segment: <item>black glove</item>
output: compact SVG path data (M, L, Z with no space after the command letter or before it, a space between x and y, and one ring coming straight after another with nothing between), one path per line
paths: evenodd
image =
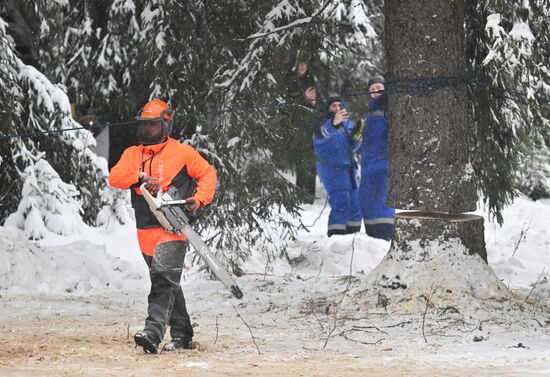
M184 204L186 210L191 213L195 213L201 206L201 202L197 200L197 199L193 197L190 197L184 200L186 200L185 206Z
M148 192L152 194L150 195L156 196L158 192L160 189L160 184L158 180L154 177L140 177L139 180L139 186L140 186L144 183L146 183L145 187Z

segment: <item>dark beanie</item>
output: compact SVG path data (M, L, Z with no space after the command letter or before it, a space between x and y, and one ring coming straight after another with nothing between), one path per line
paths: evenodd
M369 88L372 84L377 83L385 84L385 80L384 77L377 75L379 76L375 76L368 80L368 86Z
M330 93L327 98L326 101L326 108L328 109L332 103L337 102L342 102L342 100L341 96L337 93Z

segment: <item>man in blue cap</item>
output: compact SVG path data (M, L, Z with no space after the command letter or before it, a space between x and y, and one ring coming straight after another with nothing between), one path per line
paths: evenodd
M328 196L328 200L331 210L329 217L327 233L329 237L333 235L354 233L359 231L361 226L361 214L359 202L357 174L357 164L354 158L354 154L358 149L360 144L354 132L357 128L344 107L342 100L338 94L334 93L327 98L326 104L328 113L326 119L316 125L314 135L313 143L315 154L317 172Z

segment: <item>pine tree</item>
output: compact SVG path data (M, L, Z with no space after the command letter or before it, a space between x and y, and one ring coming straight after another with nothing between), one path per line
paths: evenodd
M534 198L549 196L550 156L550 74L548 67L550 60L550 8L547 0L505 2L497 0L486 0L481 2L467 1L466 12L467 52L475 79L480 83L473 89L474 123L473 141L479 152L475 170L489 211L495 215L498 221L502 222L501 210L517 195L519 189Z
M17 120L20 115L23 111L21 103L19 99L23 97L22 88L19 86L17 78L17 58L13 44L13 40L6 32L6 22L0 17L0 130L3 135L11 134L16 130ZM21 188L21 183L18 179L18 170L12 159L12 149L13 143L3 139L0 143L0 221L4 220L6 216L17 208L18 202L17 197L14 193L20 192Z
M39 15L41 27L40 43L50 48L40 50L40 68L65 85L76 110L75 117L85 119L93 119L101 124L126 120L135 113L135 108L132 104L135 92L139 102L144 99L141 84L137 78L141 76L138 54L139 26L136 17L136 6L132 0L119 0L108 2L91 2L83 0L70 5L50 4ZM100 207L103 213L110 207L122 207L123 203L116 203L123 198L106 184L107 166L94 156L83 155L71 166L58 163L65 160L66 156L56 151L50 159L65 180L81 187L85 220L94 225ZM115 154L127 145L120 146L121 139L125 142L128 138L126 130L112 129L114 135L111 148ZM98 177L90 182L89 177ZM117 218L116 213L110 213Z
M8 106L6 114L9 133L4 130L4 134L19 134L23 137L6 138L6 143L2 143L2 159L5 167L1 173L2 189L7 205L0 209L4 218L15 210L25 191L21 190L26 169L44 157L49 160L65 182L75 182L80 190L80 199L84 205L84 218L93 224L97 210L97 187L105 182L106 164L89 149L96 143L91 133L85 130L62 132L56 131L80 126L71 116L71 106L63 85L55 85L42 73L33 66L22 61L11 36L6 34L6 28L2 28L0 32L6 58L3 72L7 80L3 81L2 96L7 98L3 104ZM47 3L38 2L29 7L30 11L37 12L48 7ZM37 14L27 17L27 26L32 27ZM19 18L25 13L25 8L17 9ZM33 51L27 56L35 56L37 52Z

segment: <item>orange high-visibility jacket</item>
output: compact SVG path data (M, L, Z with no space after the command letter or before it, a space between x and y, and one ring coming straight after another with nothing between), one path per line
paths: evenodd
M127 148L117 163L111 170L109 176L109 182L111 186L120 189L132 189L131 194L132 203L135 213L137 228L144 229L159 227L159 223L150 210L138 187L139 173L144 173L148 176L157 178L163 191L175 186L184 199L192 195L204 206L212 202L215 191L217 177L215 170L193 147L182 144L171 137L165 142L160 144L147 146L140 145ZM193 180L197 180L196 191L193 195Z

